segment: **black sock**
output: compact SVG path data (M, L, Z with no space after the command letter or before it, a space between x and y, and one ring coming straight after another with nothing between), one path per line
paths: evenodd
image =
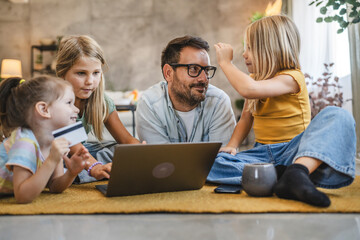
M285 171L287 167L288 166L282 165L278 165L275 167L277 175L277 180L279 180Z
M307 168L303 165L299 164L293 164L288 166L286 170L276 185L274 189L275 194L280 198L290 199L297 200L313 205L321 207L328 207L330 204L330 200L327 195L317 190L315 186L312 182L309 177L309 172Z

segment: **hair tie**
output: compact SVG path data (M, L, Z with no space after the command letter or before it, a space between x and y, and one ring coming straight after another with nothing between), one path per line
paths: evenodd
M25 82L25 79L21 79L19 83L19 85L20 85Z

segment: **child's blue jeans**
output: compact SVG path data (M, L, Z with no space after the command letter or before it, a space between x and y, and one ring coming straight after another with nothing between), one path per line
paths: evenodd
M264 162L273 163L275 166L280 165L290 165L297 159L304 156L315 158L324 162L309 176L316 186L326 188L339 188L351 184L355 176L356 135L355 128L355 122L351 114L347 111L337 107L325 107L311 122L306 130L295 137L289 142L273 144L264 144L256 143L252 149L240 152L234 156L230 154L221 152L217 156L214 164L208 176L207 180L215 183L230 184L236 185L241 184L242 178L242 172L245 164Z

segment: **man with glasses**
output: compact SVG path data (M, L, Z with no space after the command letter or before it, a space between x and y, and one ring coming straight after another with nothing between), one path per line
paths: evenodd
M208 83L216 71L216 67L210 65L210 61L208 53L209 49L208 43L199 37L185 36L171 40L162 53L161 61L162 71L165 80L151 87L144 92L137 105L136 118L136 129L140 140L149 143L192 142L220 141L225 145L229 141L234 129L235 124L235 120L228 95L223 91Z

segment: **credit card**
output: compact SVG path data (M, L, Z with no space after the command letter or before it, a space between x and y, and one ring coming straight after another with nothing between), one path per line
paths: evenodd
M53 135L55 139L62 137L63 137L70 142L70 143L69 147L73 146L77 144L87 140L88 137L84 128L81 121L75 123L62 128L56 130L52 132Z

